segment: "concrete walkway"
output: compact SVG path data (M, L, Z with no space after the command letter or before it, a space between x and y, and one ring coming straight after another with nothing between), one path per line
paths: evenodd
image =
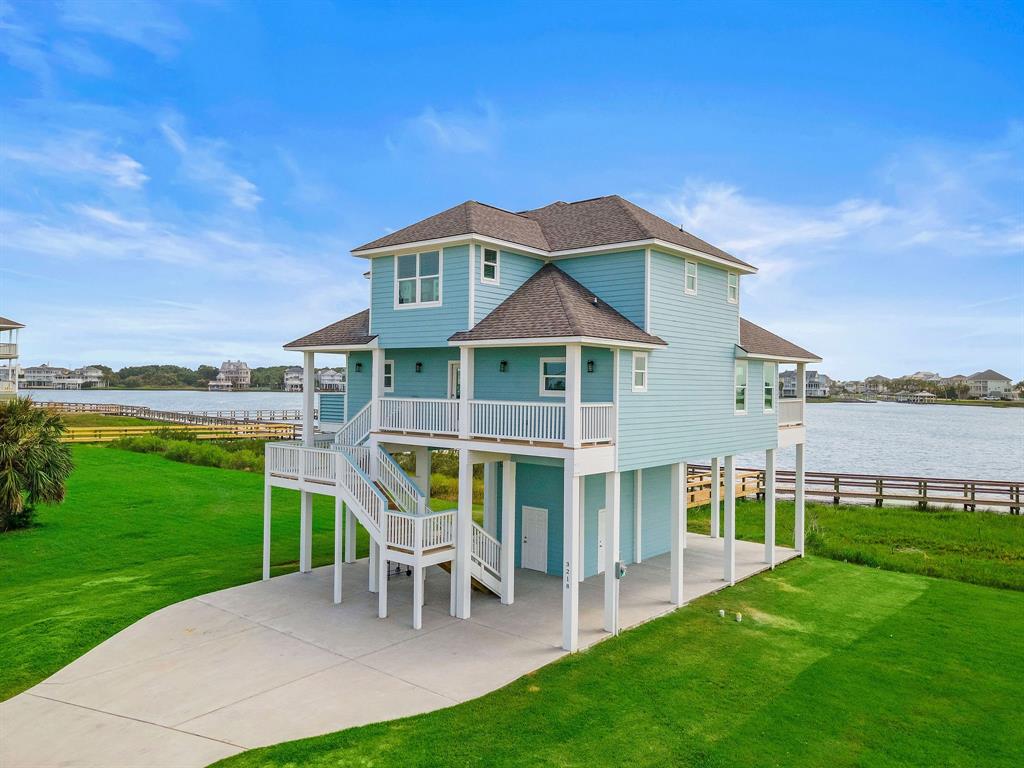
M0 766L198 767L246 749L442 708L484 694L561 657L561 579L530 571L516 571L516 604L503 607L497 599L474 592L471 621L449 617L449 575L435 568L429 570L422 631L411 629L411 579L398 575L389 584L389 619L376 619L376 596L367 592L367 561L344 566L344 600L340 606L331 604L331 567L232 588L179 603L149 615L31 689L0 705ZM621 624L625 628L671 611L667 554L632 567L620 588ZM691 533L685 561L685 594L688 601L721 588L721 542ZM581 647L602 641L603 576L586 579L580 590ZM737 576L742 579L764 569L762 544L736 542ZM794 557L794 550L778 548L778 562Z

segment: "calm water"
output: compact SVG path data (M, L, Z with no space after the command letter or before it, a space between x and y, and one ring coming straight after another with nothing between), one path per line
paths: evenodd
M862 404L825 403L808 405L808 440L806 452L808 470L1006 480L1024 480L1024 409L888 403ZM131 404L167 410L197 410L279 408L301 408L301 393L266 392L216 393L193 391L99 390L67 391L35 390L28 392L38 400ZM794 449L781 450L777 460L780 468L793 468ZM763 454L739 457L740 466L763 466Z

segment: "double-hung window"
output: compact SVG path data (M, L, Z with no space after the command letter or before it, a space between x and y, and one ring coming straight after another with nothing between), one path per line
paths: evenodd
M729 272L728 277L727 298L729 303L738 303L739 293L739 286L738 288L739 277L737 273Z
M564 396L566 391L566 358L540 358L540 396Z
M735 360L734 383L734 392L735 412L738 414L746 413L747 385L747 378L748 368L746 360Z
M693 295L697 293L697 262L687 261L685 263L685 275L684 292L687 294Z
M399 255L396 259L396 304L400 306L435 306L441 304L441 255L439 251L429 251L424 253Z
M394 360L384 360L382 374L382 383L383 391L387 393L394 391Z
M645 352L634 352L632 359L633 363L632 374L632 392L646 392L648 385L648 354Z
M484 248L482 253L481 274L481 282L487 284L494 284L496 285L500 283L499 270L499 254L497 250L488 248Z
M777 363L764 362L763 366L764 382L763 406L764 412L771 413L774 409L777 374Z

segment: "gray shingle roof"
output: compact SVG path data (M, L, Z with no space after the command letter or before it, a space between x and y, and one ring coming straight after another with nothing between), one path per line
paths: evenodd
M613 195L570 203L558 202L536 209L514 213L472 201L468 201L395 232L356 248L355 252L440 238L473 234L484 235L549 252L596 247L617 243L657 239L703 253L746 267L750 265L617 195Z
M739 346L749 354L768 355L786 359L796 359L821 361L820 357L745 319L740 317L740 342Z
M367 344L378 336L369 334L369 309L366 309L289 343L285 345L285 349L294 348L329 346L353 346Z
M968 380L973 380L977 381L986 380L990 381L994 380L1001 381L1011 381L1011 379L991 369L987 369L986 371L978 372L967 377Z
M470 330L458 332L450 337L450 341L477 341L525 338L589 337L639 343L665 345L663 340L644 331L599 298L577 281L552 264L546 264L510 296Z
M5 329L10 329L23 328L26 327L22 324L12 320L5 317L0 316L0 328Z

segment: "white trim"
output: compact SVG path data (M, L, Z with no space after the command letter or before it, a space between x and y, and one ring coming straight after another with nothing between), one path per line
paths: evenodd
M636 250L652 246L673 255L688 255L745 274L753 274L759 272L755 266L742 264L707 253L656 238L652 238L556 251L550 251L476 233L471 234L478 242L496 245L499 249L522 253L552 260L576 256L621 251ZM414 252L425 249L463 244L469 241L470 233L465 234L382 247L350 251L354 256L368 258Z
M732 389L732 397L734 412L735 415L744 415L748 413L750 396L749 389L749 367L746 359L738 359L734 361L734 373ZM744 408L741 410L736 407L736 391L737 387L736 378L736 374L738 367L742 364L744 375L743 387L744 391Z
M453 375L452 369L461 366L461 360L448 360L448 376L447 385L448 399L458 399L458 388L453 388L452 383L459 383L459 377L461 374L461 370L455 373L454 378Z
M770 414L775 412L775 405L778 401L778 367L775 363L766 361L762 365L762 405L764 414ZM773 366L774 370L773 382L771 382L772 388L772 407L765 407L765 399L766 391L764 385L768 383L766 367Z
M302 352L307 351L333 353L346 353L356 351L371 351L378 348L378 340L376 339L366 344L360 345L326 345L304 346L284 346L283 349L287 351L295 351Z
M565 397L569 386L568 375L568 367L566 357L543 357L539 359L539 395L543 397ZM556 391L548 391L545 387L545 380L544 365L549 362L553 363L560 362L566 367L565 373L561 376L566 380L566 389L560 392ZM556 378L557 374L548 377Z
M650 283L651 267L651 257L650 248L645 248L645 254L644 271L645 275L644 290L644 331L651 333L650 309L651 301Z
M484 246L481 250L480 257L480 282L484 284L500 286L500 267L501 253L499 249ZM494 252L495 256L494 269L496 275L492 278L485 277L485 268L487 265L486 258L488 251Z
M696 295L698 292L698 263L690 259L686 259L684 262L684 294L689 295ZM691 266L693 267L694 286L691 290L688 286L689 270Z
M545 337L472 340L448 341L450 347L487 347L491 348L515 346L548 346L578 343L582 345L632 349L651 350L666 347L668 344L658 344L583 336L576 337Z
M383 367L381 373L381 388L384 393L394 393L395 373L395 363L393 359L385 359L383 362ZM388 368L390 365L390 373L391 383L390 388L386 383L386 379L388 375Z
M749 353L739 345L736 345L745 353L737 359L746 359L770 361L785 363L796 363L800 362L807 363L818 363L822 362L822 358L807 358L791 357L775 355L755 353Z
M475 286L474 263L475 265L474 255L475 249L474 244L471 240L468 245L468 256L469 260L468 271L469 275L468 298L468 323L467 328L472 329L475 325Z
M410 253L396 254L394 258L393 271L393 309L398 310L417 309L435 307L440 307L443 302L443 278L444 248L427 249ZM419 301L421 285L421 281L424 279L420 272L420 258L424 253L438 253L438 297L437 301L425 302ZM416 256L416 276L412 278L401 278L401 280L415 280L416 286L416 301L404 304L399 304L399 268L398 261L401 256ZM428 278L434 276L429 274Z
M739 301L739 274L734 271L727 271L727 299L728 303L738 305ZM735 279L736 295L734 299L732 296L732 280Z
M642 393L648 391L650 373L649 368L649 356L647 352L634 351L632 355L632 364L630 373L631 377L631 392ZM636 372L637 374L636 361L639 359L643 359L645 363L643 370L643 384L638 386L636 382Z

